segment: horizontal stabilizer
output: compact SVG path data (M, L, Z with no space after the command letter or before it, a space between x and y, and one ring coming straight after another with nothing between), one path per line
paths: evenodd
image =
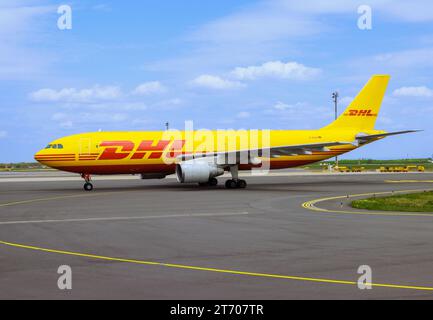
M357 141L366 142L391 136L404 134L411 133L421 132L423 130L406 130L408 131L404 131L385 133L381 134L369 135L361 133L356 136Z

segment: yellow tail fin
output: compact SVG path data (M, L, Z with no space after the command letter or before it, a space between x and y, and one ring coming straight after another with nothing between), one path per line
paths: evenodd
M390 79L390 75L374 75L345 111L337 120L324 129L350 128L357 129L374 130L375 125L388 84Z

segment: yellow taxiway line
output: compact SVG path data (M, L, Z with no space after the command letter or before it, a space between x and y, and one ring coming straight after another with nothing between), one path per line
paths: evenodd
M116 262L126 263L140 265L158 266L163 267L179 269L228 274L233 275L267 278L292 280L310 282L333 284L358 286L358 283L354 281L339 280L318 278L293 276L285 275L261 273L249 272L234 270L211 268L184 265L167 263L147 261L103 256L83 253L50 249L8 242L0 241L0 245L3 245L11 247L56 254L81 257ZM415 290L422 291L433 291L433 287L392 284L370 283L363 285L370 285L374 287Z
M433 183L433 180L385 180L385 183L403 183L401 184L408 183Z
M138 265L156 266L169 268L198 271L225 274L229 275L246 276L259 278L278 279L318 283L325 284L332 284L358 286L358 282L354 281L307 277L284 275L279 274L261 273L224 269L202 267L168 263L121 258L104 256L92 254L52 249L10 242L4 241L0 241L0 245L12 248L29 250L47 253L70 256L88 258L98 260L126 263ZM38 202L59 200L71 198L98 196L114 194L120 192L107 192L103 193L97 193L82 195L59 196L55 197L33 199L0 204L0 207L4 207L27 204ZM433 291L433 287L378 283L369 283L372 287L383 288L402 289L422 291ZM309 209L320 211L329 211L315 207L314 204L321 201L344 198L346 197L333 197L330 198L314 200L306 203L303 206ZM357 196L370 195L370 194L357 195ZM378 194L387 194L385 193L375 193ZM420 190L411 190L415 192ZM410 192L408 191L399 191L402 192Z

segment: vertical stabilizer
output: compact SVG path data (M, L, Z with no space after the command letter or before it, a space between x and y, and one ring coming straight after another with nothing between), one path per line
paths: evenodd
M375 125L388 84L390 79L390 75L374 75L340 117L335 121L323 129L331 129L346 128L357 129L374 130Z

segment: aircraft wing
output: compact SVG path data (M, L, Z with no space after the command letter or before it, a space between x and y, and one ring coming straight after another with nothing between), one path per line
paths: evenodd
M305 144L281 146L266 148L256 148L244 150L225 152L214 152L182 155L178 157L178 160L185 161L202 158L229 157L229 160L233 158L238 159L244 157L254 158L259 157L268 157L273 158L281 156L302 155L309 155L316 151L322 151L324 152L329 151L328 147L343 145L354 145L354 142L326 142L324 143Z
M353 142L328 142L326 143L307 144L301 145L295 145L287 146L273 147L268 149L264 149L264 151L269 153L268 154L272 157L284 156L291 155L307 155L311 154L315 151L320 151L324 152L329 151L328 147L343 145L349 145L347 144L353 145ZM259 152L262 150L255 150Z
M422 131L423 130L409 130L405 131L394 132L379 134L371 135L363 134L361 133L356 136L356 138L359 142L364 143L372 141L378 139L384 138L390 136L405 134L410 133L414 133Z

